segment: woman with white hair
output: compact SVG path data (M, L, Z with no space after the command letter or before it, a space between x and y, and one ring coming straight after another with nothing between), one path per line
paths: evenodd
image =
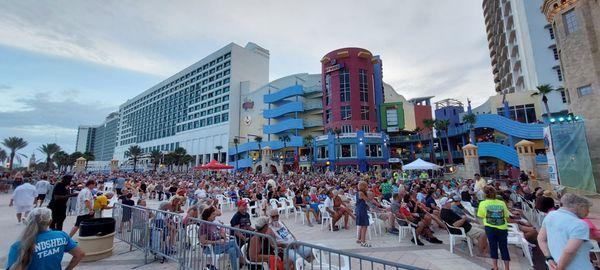
M16 270L35 269L60 269L63 256L66 251L73 256L69 264L65 269L73 269L85 255L85 254L69 236L66 232L49 230L52 213L50 209L46 208L36 208L31 211L26 220L26 226L18 240L10 248L6 269Z
M589 241L590 237L588 225L582 219L588 215L592 203L586 198L573 194L567 194L561 198L562 207L557 210L550 212L544 219L537 239L540 248L545 257L547 263L551 269L594 269L589 257L589 252L593 247Z

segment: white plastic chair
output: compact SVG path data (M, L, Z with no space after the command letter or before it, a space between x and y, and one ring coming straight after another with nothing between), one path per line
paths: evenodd
M412 233L413 239L415 245L418 245L417 237L416 233L416 229L415 229L417 225L411 222L406 219L396 218L396 225L398 226L399 232L399 242L402 242L402 240L405 236L405 235L408 230L408 233ZM405 225L399 225L401 224L407 224Z
M369 230L373 229L372 230L374 231L375 235L379 235L382 234L381 230L381 223L379 219L377 217L375 213L368 213L369 221ZM377 228L379 228L379 233L377 229Z
M466 239L468 248L469 250L470 256L473 257L473 244L471 238L467 236L466 232L465 232L464 228L460 227L456 227L444 222L448 230L450 243L450 249L451 253L454 253L454 246L456 243L456 239L458 238L462 238ZM450 231L450 229L460 230L458 231L462 232L459 234L455 234Z
M532 266L533 268L533 264L530 246L529 242L525 239L521 233L516 233L510 232L507 238L507 243L512 245L516 245L522 249L524 255L528 261L531 267Z
M304 208L303 210L302 206L296 205L294 205L294 222L297 222L298 215L302 221L303 226L305 224L305 220L303 216L304 214Z
M281 206L281 207L285 209L286 217L289 217L289 214L291 214L295 208L291 201L290 201L286 198L279 198L279 200L278 201Z
M217 199L219 206L220 211L223 212L224 212L224 208L227 203L226 198L224 195L218 194L214 196Z
M387 200L383 199L381 201L381 205L387 208L390 207L391 207L391 203Z
M333 221L331 216L329 212L326 211L326 207L322 204L321 203L318 207L321 217L321 230L323 230L323 226L325 226L327 221L327 224L329 224L330 230L333 231Z
M270 201L269 202L272 209L277 209L279 214L282 215L282 214L286 214L286 207L285 205L279 206L279 201L275 199L270 199Z
M259 215L257 208L258 210L258 202L254 202L256 203L253 205L250 204L251 200L248 198L242 198L241 200L245 201L248 206L248 210L250 214L255 213L258 217Z

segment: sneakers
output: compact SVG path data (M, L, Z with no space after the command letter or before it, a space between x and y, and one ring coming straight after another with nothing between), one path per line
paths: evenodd
M420 246L424 246L424 243L422 242L417 238L417 243L416 244ZM410 240L412 243L416 243L414 241L414 238Z

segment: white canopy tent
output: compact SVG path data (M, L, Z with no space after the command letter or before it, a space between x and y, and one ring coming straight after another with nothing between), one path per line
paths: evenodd
M410 163L403 166L402 165L402 170L406 171L413 170L435 170L442 169L442 166L437 165L429 162L427 162L419 158L418 159Z

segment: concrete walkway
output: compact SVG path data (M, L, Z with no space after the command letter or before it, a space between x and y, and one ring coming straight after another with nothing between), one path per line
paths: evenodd
M480 257L471 257L463 251L464 245L458 244L455 250L455 254L450 253L448 244L436 245L427 243L421 247L414 246L407 238L399 243L397 235L388 234L373 236L369 242L374 246L370 248L364 248L356 243L356 231L354 227L349 230L343 230L336 232L331 232L326 229L322 230L319 226L310 227L302 224L300 220L294 223L294 216L287 218L283 217L282 220L299 240L345 251L429 269L491 269L491 260ZM144 265L144 256L142 252L136 250L130 251L129 245L115 239L115 248L113 257L100 261L80 264L78 269L105 269L111 267L122 269L174 269L178 267L176 264L167 262L163 264L155 261ZM0 263L4 268L9 247L18 237L25 225L17 225L14 209L7 206L11 196L7 194L0 194L0 245ZM511 269L530 269L520 249L510 246L512 260ZM228 210L218 219L228 224L234 210ZM446 231L436 231L435 235L445 243L449 243ZM76 218L71 216L66 219L64 231L70 230ZM148 206L155 209L159 202L150 200ZM66 265L72 256L66 254L62 264Z

